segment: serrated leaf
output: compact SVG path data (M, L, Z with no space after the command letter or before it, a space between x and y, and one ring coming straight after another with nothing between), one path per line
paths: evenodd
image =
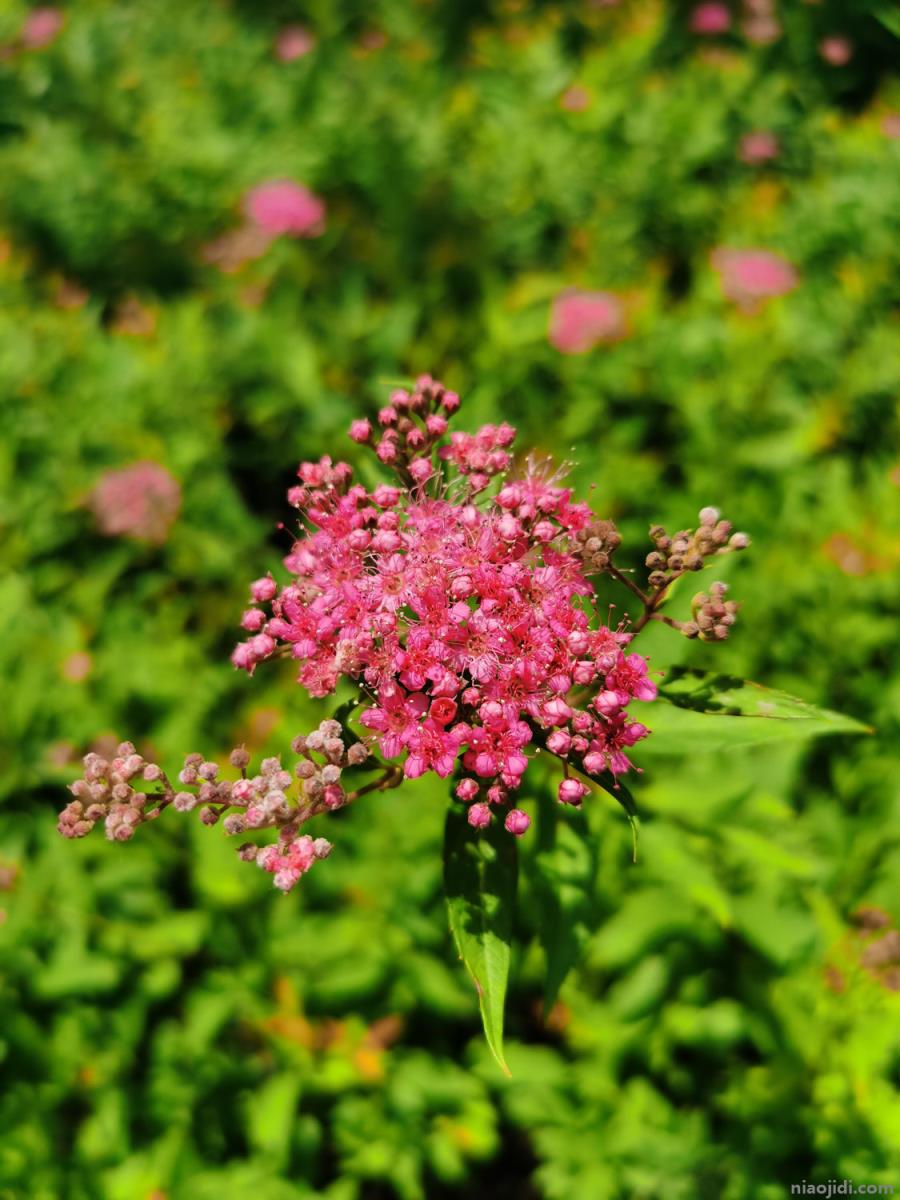
M504 1072L510 1074L503 1055L503 1025L517 878L517 849L515 837L507 833L500 821L494 821L486 830L477 831L468 824L465 810L455 803L448 811L445 829L444 852L444 883L451 929L458 951L475 983L485 1036L491 1051Z
M546 958L547 970L544 993L544 1014L549 1013L570 970L580 959L590 931L593 899L593 884L598 869L595 839L591 839L583 812L569 809L565 813L550 795L542 794L538 802L538 826L537 849L533 863L533 878L538 907L537 917L538 937Z
M651 736L640 745L640 754L694 753L755 746L772 742L785 742L838 733L872 733L871 729L855 719L829 710L822 709L789 694L731 676L683 668L674 668L660 689L659 698L648 708L645 723L651 730Z

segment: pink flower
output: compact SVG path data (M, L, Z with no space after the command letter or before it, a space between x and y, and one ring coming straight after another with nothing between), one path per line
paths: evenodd
M316 38L308 29L300 25L292 25L284 28L278 33L275 43L274 52L277 59L286 63L292 62L310 53L316 45Z
M63 13L56 8L47 6L32 9L26 18L20 34L22 44L25 48L31 50L40 49L47 46L53 42L61 30L65 19Z
M468 803L475 799L479 792L480 788L478 783L474 779L468 778L463 778L457 785L455 789L455 795L461 800Z
M606 292L585 292L570 290L559 295L553 303L550 325L549 340L556 349L565 354L585 353L598 344L615 342L625 335L624 314L620 300L614 294Z
M780 151L779 141L775 134L765 130L757 130L746 133L741 139L739 146L739 157L741 161L749 165L757 165L777 158Z
M286 235L297 237L314 237L323 234L325 226L325 203L305 187L289 180L282 180L261 184L247 194L244 205L248 218L266 233L273 236Z
M468 810L467 815L468 823L474 828L479 829L487 827L491 823L492 816L489 805L484 803L472 804Z
M559 102L561 107L567 111L578 112L585 111L590 105L590 94L583 86L577 85L573 85L566 89L561 96Z
M823 60L831 66L841 67L849 63L853 56L853 45L848 39L842 36L830 36L823 39L819 44L819 53Z
M796 270L788 261L776 254L762 250L750 250L742 251L720 248L713 252L712 265L720 274L722 289L726 297L745 310L753 311L766 299L786 294L795 289L799 282Z
M521 836L526 832L530 825L530 818L525 812L519 809L512 809L506 816L504 824L507 831L515 836Z
M752 15L743 21L742 30L746 38L751 42L757 45L769 45L778 39L782 32L782 26L772 13L763 11Z
M700 4L692 10L690 21L690 30L697 34L706 36L724 33L730 28L731 18L728 7L724 4L712 2Z
M140 462L121 470L109 471L103 475L91 494L89 503L101 532L109 536L126 536L153 543L164 542L181 506L181 490L179 484L165 468L154 462Z
M372 427L370 423L367 419L359 419L353 421L350 426L349 435L352 440L358 443L363 444L367 443L370 439L372 435Z
M881 128L884 135L893 139L900 139L900 112L894 112L885 115L882 119Z
M589 794L590 790L586 785L576 779L568 778L561 781L558 788L558 798L561 803L573 805L577 807L581 805L583 798Z
M595 521L590 509L531 463L493 495L486 490L492 477L508 471L515 431L510 425L486 425L472 434L447 431L446 415L458 406L458 397L426 375L412 389L395 391L374 453L395 469L402 487L380 484L371 491L353 481L350 468L327 457L299 466L301 486L288 493L305 518L298 538L284 562L292 580L279 590L270 575L251 585L255 605L242 619L250 637L235 648L232 662L249 672L283 645L299 663L299 681L314 697L330 694L344 677L362 686L370 699L359 717L385 759L400 760L407 779L431 772L445 779L461 766L466 775L456 787L459 799L506 806L529 767L528 749L539 727L552 753L590 757L598 772L629 770L626 751L644 728L626 717L632 699L651 700L656 690L642 656L622 652L630 634L591 623L584 603L594 595L572 537ZM574 704L573 686L588 689L584 708ZM351 432L374 439L378 432L364 422ZM571 801L582 796L577 783L562 792ZM476 806L474 823L483 822L487 808ZM338 787L335 803L347 802Z
M330 844L324 839L314 839L306 834L277 844L264 847L256 857L257 866L274 875L274 885L285 893L291 890L298 881L318 859L327 857L331 850Z

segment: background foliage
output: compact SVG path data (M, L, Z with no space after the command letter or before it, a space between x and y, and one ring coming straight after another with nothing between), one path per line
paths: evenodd
M900 919L897 626L900 195L897 41L873 4L782 4L780 37L760 46L739 31L701 38L681 4L435 0L185 3L172 0L73 0L53 44L27 51L16 42L27 9L11 0L0 15L0 341L3 718L0 722L0 1196L5 1200L258 1200L450 1197L782 1197L799 1180L900 1181L898 968L879 960L851 914L871 904ZM481 1039L475 996L452 952L439 881L443 791L423 782L332 817L336 854L284 899L220 837L173 818L123 846L61 843L53 828L74 761L102 735L128 736L172 760L197 747L216 757L238 741L274 752L327 713L302 699L287 665L239 677L227 663L247 583L285 552L283 493L300 458L338 452L348 419L379 404L392 380L428 369L464 394L468 421L509 418L527 443L575 459L574 480L622 527L636 565L649 521L689 525L701 503L721 503L755 543L729 574L745 604L734 640L716 648L647 633L656 667L683 661L755 678L867 721L875 736L736 752L646 746L636 795L644 817L640 859L632 865L629 828L611 799L598 794L583 817L591 837L535 794L539 825L524 843L519 941L508 1005L509 1081L491 1063ZM313 240L278 239L264 256L229 275L204 262L201 247L235 224L244 190L269 178L296 178L327 201L327 232ZM183 486L183 509L164 546L100 536L85 502L101 473L142 458L162 462ZM628 309L628 336L580 355L561 355L546 338L552 298L571 286L617 291ZM715 246L768 248L795 264L800 286L748 313L726 300L709 260ZM585 955L546 1020L535 912L554 903ZM298 19L316 34L313 51L288 64L272 54L278 30ZM739 161L740 136L760 127L778 134L780 155L761 167ZM851 61L830 66L818 46L834 34L851 40ZM560 849L548 856L540 832L559 820Z

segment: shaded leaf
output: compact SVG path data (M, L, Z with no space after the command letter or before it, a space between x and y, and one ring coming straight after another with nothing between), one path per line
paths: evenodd
M562 811L554 799L545 793L538 800L539 819L537 852L533 864L533 877L538 906L537 917L538 937L545 954L547 969L544 992L544 1014L549 1013L570 970L580 959L590 931L593 896L593 883L598 869L595 839L591 839L584 814L576 810Z

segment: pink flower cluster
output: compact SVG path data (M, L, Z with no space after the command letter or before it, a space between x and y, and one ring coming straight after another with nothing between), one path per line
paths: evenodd
M275 57L282 62L289 63L301 58L312 52L316 44L316 38L306 27L299 25L290 25L282 29L277 36L274 49Z
M288 494L309 525L284 561L292 580L280 589L271 576L254 582L242 625L252 636L235 649L233 663L248 671L277 652L288 652L300 663L299 682L316 698L332 693L342 677L355 681L367 701L360 718L386 759L401 759L404 777L461 774L455 794L470 805L470 822L478 827L490 821L492 806L507 805L528 767L527 747L537 742L590 775L621 774L631 767L626 751L649 731L627 713L631 699L652 700L657 693L642 656L624 652L631 635L597 620L583 534L595 521L591 510L529 462L519 476L506 478L495 492L486 494L491 478L509 471L514 430L505 424L447 438L447 418L460 405L457 395L424 375L412 391L397 391L379 415L380 439L369 422L353 422L351 437L374 447L378 458L395 470L400 486L380 484L371 491L353 481L350 467L327 458L299 467L300 484ZM563 780L558 799L578 805L589 788L574 779ZM506 828L523 834L529 818L515 808L506 814Z
M261 184L249 190L243 199L244 223L225 232L202 247L200 252L202 260L218 267L229 275L239 270L246 264L262 257L276 238L283 236L298 238L313 238L324 234L326 221L326 203L306 187L291 180L276 180Z
M174 477L160 464L148 461L136 463L124 469L109 471L102 476L90 496L89 503L101 531L108 536L126 536L157 544L164 542L180 508L181 502L181 489Z
M790 292L795 289L799 281L797 272L791 263L779 255L763 250L735 250L719 247L711 256L712 265L719 274L724 295L739 307L749 312L756 311L764 301Z
M579 354L587 352L597 345L612 343L624 337L626 330L624 310L620 300L614 293L599 291L588 292L571 289L560 294L553 303L550 322L549 341L556 349L565 354Z
M300 832L306 821L323 812L339 809L365 791L395 787L401 775L394 769L360 791L345 791L343 773L365 764L370 755L365 745L353 736L345 734L338 720L326 719L312 733L295 737L291 748L299 758L292 771L284 769L280 757L264 758L256 775L248 775L249 753L241 746L230 753L230 766L241 771L239 780L222 779L219 765L198 753L187 754L175 785L160 765L144 758L130 741L119 744L112 759L93 752L83 757L84 775L69 787L74 797L60 814L57 829L65 838L82 838L102 821L108 840L129 842L139 826L157 819L168 807L183 814L196 811L202 824L209 826L220 824L230 836L270 829L278 830L279 842L260 848L250 841L240 846L239 857L274 875L274 885L287 893L311 866L331 853L331 844L323 838L314 839ZM149 792L138 785L145 781L157 789Z
M278 180L259 185L248 192L244 202L245 212L252 223L270 236L315 237L324 232L325 210L324 202L305 187L290 180Z
M28 14L21 30L21 40L23 47L29 50L41 49L51 44L59 34L65 22L65 18L62 12L57 8L48 6L33 8Z

